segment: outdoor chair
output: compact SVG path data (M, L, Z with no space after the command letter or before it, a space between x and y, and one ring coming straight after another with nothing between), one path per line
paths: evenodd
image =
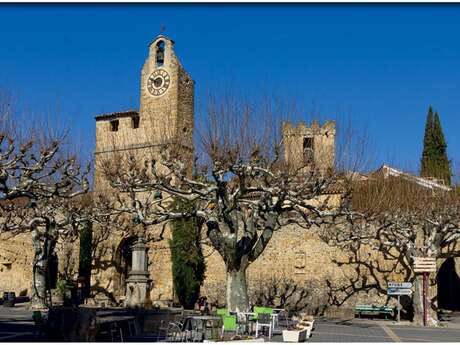
M170 323L175 321L174 315L169 311L167 311L164 317L165 318L161 320L159 324L157 336L157 341L160 341L160 339L165 339L167 336L167 334L169 326Z
M225 331L235 332L237 335L238 333L237 316L235 315L223 315L222 317L223 321L222 332L221 337L223 337Z
M219 308L216 310L216 314L221 316L230 315L228 309L226 308Z
M271 314L265 313L258 313L257 317L256 326L256 335L255 333L256 338L258 337L259 329L263 330L264 326L269 328L269 342L271 339L273 327L273 320Z
M258 315L261 314L269 314L269 315L273 314L273 308L267 307L262 307L254 306L253 311L255 315L254 316L252 319L255 321L258 319Z
M187 342L202 342L204 339L205 335L205 331L203 322L198 320L192 319L187 323L189 324L185 323L182 328L183 330L183 340ZM186 327L185 329L183 328Z
M169 322L166 334L166 342L182 342L183 340L183 331L182 333L183 324L179 322Z

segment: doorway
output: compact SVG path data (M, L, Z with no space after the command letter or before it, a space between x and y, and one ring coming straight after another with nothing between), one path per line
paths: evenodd
M438 272L437 277L437 292L438 308L447 310L456 311L460 311L460 279L456 271L455 266L455 258L451 257L446 260L441 266Z
M132 236L122 240L117 250L115 263L116 265L116 273L115 277L114 282L115 291L118 296L126 296L126 280L128 277L128 275L132 268L132 246L137 242L137 236Z

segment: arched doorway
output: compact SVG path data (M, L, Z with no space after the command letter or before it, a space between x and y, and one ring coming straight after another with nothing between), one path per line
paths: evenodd
M126 296L126 279L128 278L128 274L131 270L132 266L132 246L137 242L137 236L132 236L122 240L120 243L116 253L115 263L116 267L116 273L114 279L114 283L115 291L116 295L121 296Z
M437 292L438 308L448 310L456 311L460 311L460 279L456 271L455 266L455 258L451 257L446 260L441 266L438 272L437 277Z

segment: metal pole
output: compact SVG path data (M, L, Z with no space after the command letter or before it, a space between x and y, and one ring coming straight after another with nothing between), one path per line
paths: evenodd
M428 275L428 272L423 272L423 325L426 327L428 323L427 306L427 286L428 278L427 280Z
M399 324L400 320L400 307L401 309L400 300L400 295L398 295L398 308L397 321Z

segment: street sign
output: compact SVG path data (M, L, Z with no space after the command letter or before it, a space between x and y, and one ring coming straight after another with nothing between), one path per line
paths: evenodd
M388 288L396 288L407 289L411 289L412 287L412 283L410 282L393 282L389 281L388 284Z
M436 258L424 257L417 257L415 258L414 259L414 264L413 269L414 267L414 272L418 273L429 272L436 272Z
M412 294L412 290L408 288L390 288L390 286L387 290L387 294L390 295L410 295Z
M397 296L398 303L397 306L397 321L400 322L400 311L401 309L400 296L405 295L409 295L409 297L412 293L412 283L410 282L393 282L389 281L387 284L387 295Z

